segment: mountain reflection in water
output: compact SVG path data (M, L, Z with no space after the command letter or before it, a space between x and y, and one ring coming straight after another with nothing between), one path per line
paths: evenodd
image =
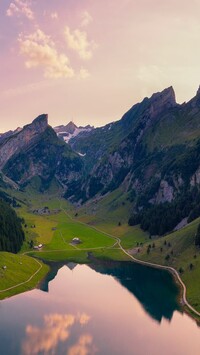
M107 261L101 262L95 261L95 263L89 264L89 267L97 272L105 275L109 275L113 277L132 294L136 297L146 311L151 317L160 323L163 317L169 320L172 318L174 311L179 310L180 312L180 308L178 301L179 290L173 279L172 275L165 271L147 267L131 262L117 262ZM49 288L49 284L56 276L59 269L64 264L56 263L52 263L50 272L47 276L44 282L40 286L41 290L48 292ZM76 267L76 263L67 263L66 265L71 271Z
M194 321L185 314L180 312L177 302L178 290L170 274L159 270L151 269L127 262L94 262L89 265L64 264L52 264L50 272L39 288L0 302L0 354L5 355L120 355L166 355L170 354L177 355L199 355L200 343L200 330Z

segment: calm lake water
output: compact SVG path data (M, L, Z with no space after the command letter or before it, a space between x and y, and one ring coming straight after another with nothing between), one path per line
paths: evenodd
M88 266L70 263L65 265L53 264L50 272L39 289L28 292L0 302L0 355L34 354L59 355L88 355L93 354L110 355L114 354L127 355L200 355L200 329L195 322L185 314L181 313L177 302L178 290L172 279L171 275L163 271L148 268L130 263L110 263L105 262Z

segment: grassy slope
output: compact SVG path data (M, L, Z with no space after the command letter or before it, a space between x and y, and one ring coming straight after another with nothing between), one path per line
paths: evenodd
M191 108L185 107L181 112L177 112L176 108L170 115L163 116L163 118L156 123L156 125L149 129L147 136L145 138L145 142L151 152L157 147L161 148L162 147L167 147L172 146L176 144L183 144L187 143L193 144L193 140L194 140L200 137L199 113L195 113L191 112Z
M0 255L0 299L1 299L27 291L35 287L48 271L48 267L42 263L42 268L33 278L33 279L28 282L26 282L33 274L39 270L40 266L36 261L36 260L25 255L17 255L5 252L1 252ZM1 292L1 291L19 284L25 282L26 283L10 290L5 292ZM7 266L7 270L3 270L3 266Z
M66 200L59 200L59 194L43 194L37 195L34 191L29 188L28 194L26 194L26 205L22 205L22 207L18 209L18 214L25 219L27 227L25 228L26 240L22 249L22 252L27 252L31 255L46 260L60 261L65 260L83 263L88 262L88 252L90 251L98 257L104 257L116 260L122 260L127 259L120 250L111 249L115 242L113 239L101 232L94 230L92 225L88 226L83 225L82 221L72 220L70 216L66 214L63 210L67 211L72 217L76 213ZM48 216L40 216L32 213L31 211L36 208L40 208L46 206L48 206L50 210L59 209L59 213ZM35 245L41 243L45 245L40 252L31 250L28 243L29 240L33 240ZM71 242L74 237L79 237L83 243L72 247ZM19 198L25 197L19 192L15 192L15 196ZM30 227L35 224L35 228ZM51 229L56 228L56 230Z
M132 227L128 226L128 219L130 214L131 206L130 202L127 199L127 195L120 189L118 189L106 196L101 200L96 203L95 200L91 202L85 206L81 209L77 211L78 215L77 219L96 227L105 232L118 237L122 239L122 246L125 248L130 248L134 246L138 243L143 243L148 240L148 234L142 231L138 226ZM119 221L121 225L119 227ZM73 212L71 210L71 215Z
M200 285L199 281L200 277L200 250L195 247L194 242L195 235L200 219L197 219L181 230L170 234L164 237L150 241L145 245L139 254L137 254L137 258L152 262L170 266L174 267L178 272L181 267L185 271L181 274L181 278L182 278L187 287L187 297L189 302L200 312ZM155 248L151 248L150 254L147 254L147 249L148 245L155 243ZM170 256L169 260L165 260L167 255ZM191 262L193 265L193 270L190 269ZM161 252L161 248L163 249Z

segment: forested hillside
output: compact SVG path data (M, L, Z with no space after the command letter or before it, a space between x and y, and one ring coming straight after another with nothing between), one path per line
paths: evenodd
M22 228L21 221L18 217L16 213L7 203L2 200L0 200L0 251L6 251L10 252L17 253L20 249L24 240L24 233Z

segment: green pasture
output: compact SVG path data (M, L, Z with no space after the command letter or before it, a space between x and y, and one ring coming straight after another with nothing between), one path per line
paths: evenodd
M37 286L38 282L43 278L48 271L48 266L42 263L42 267L40 271L28 282L26 282L31 276L39 270L40 266L35 259L25 255L17 255L5 252L0 252L0 300L10 296L27 291ZM3 291L9 288L13 289L6 291ZM25 283L17 287L15 286L20 284ZM7 269L3 269L4 266Z

